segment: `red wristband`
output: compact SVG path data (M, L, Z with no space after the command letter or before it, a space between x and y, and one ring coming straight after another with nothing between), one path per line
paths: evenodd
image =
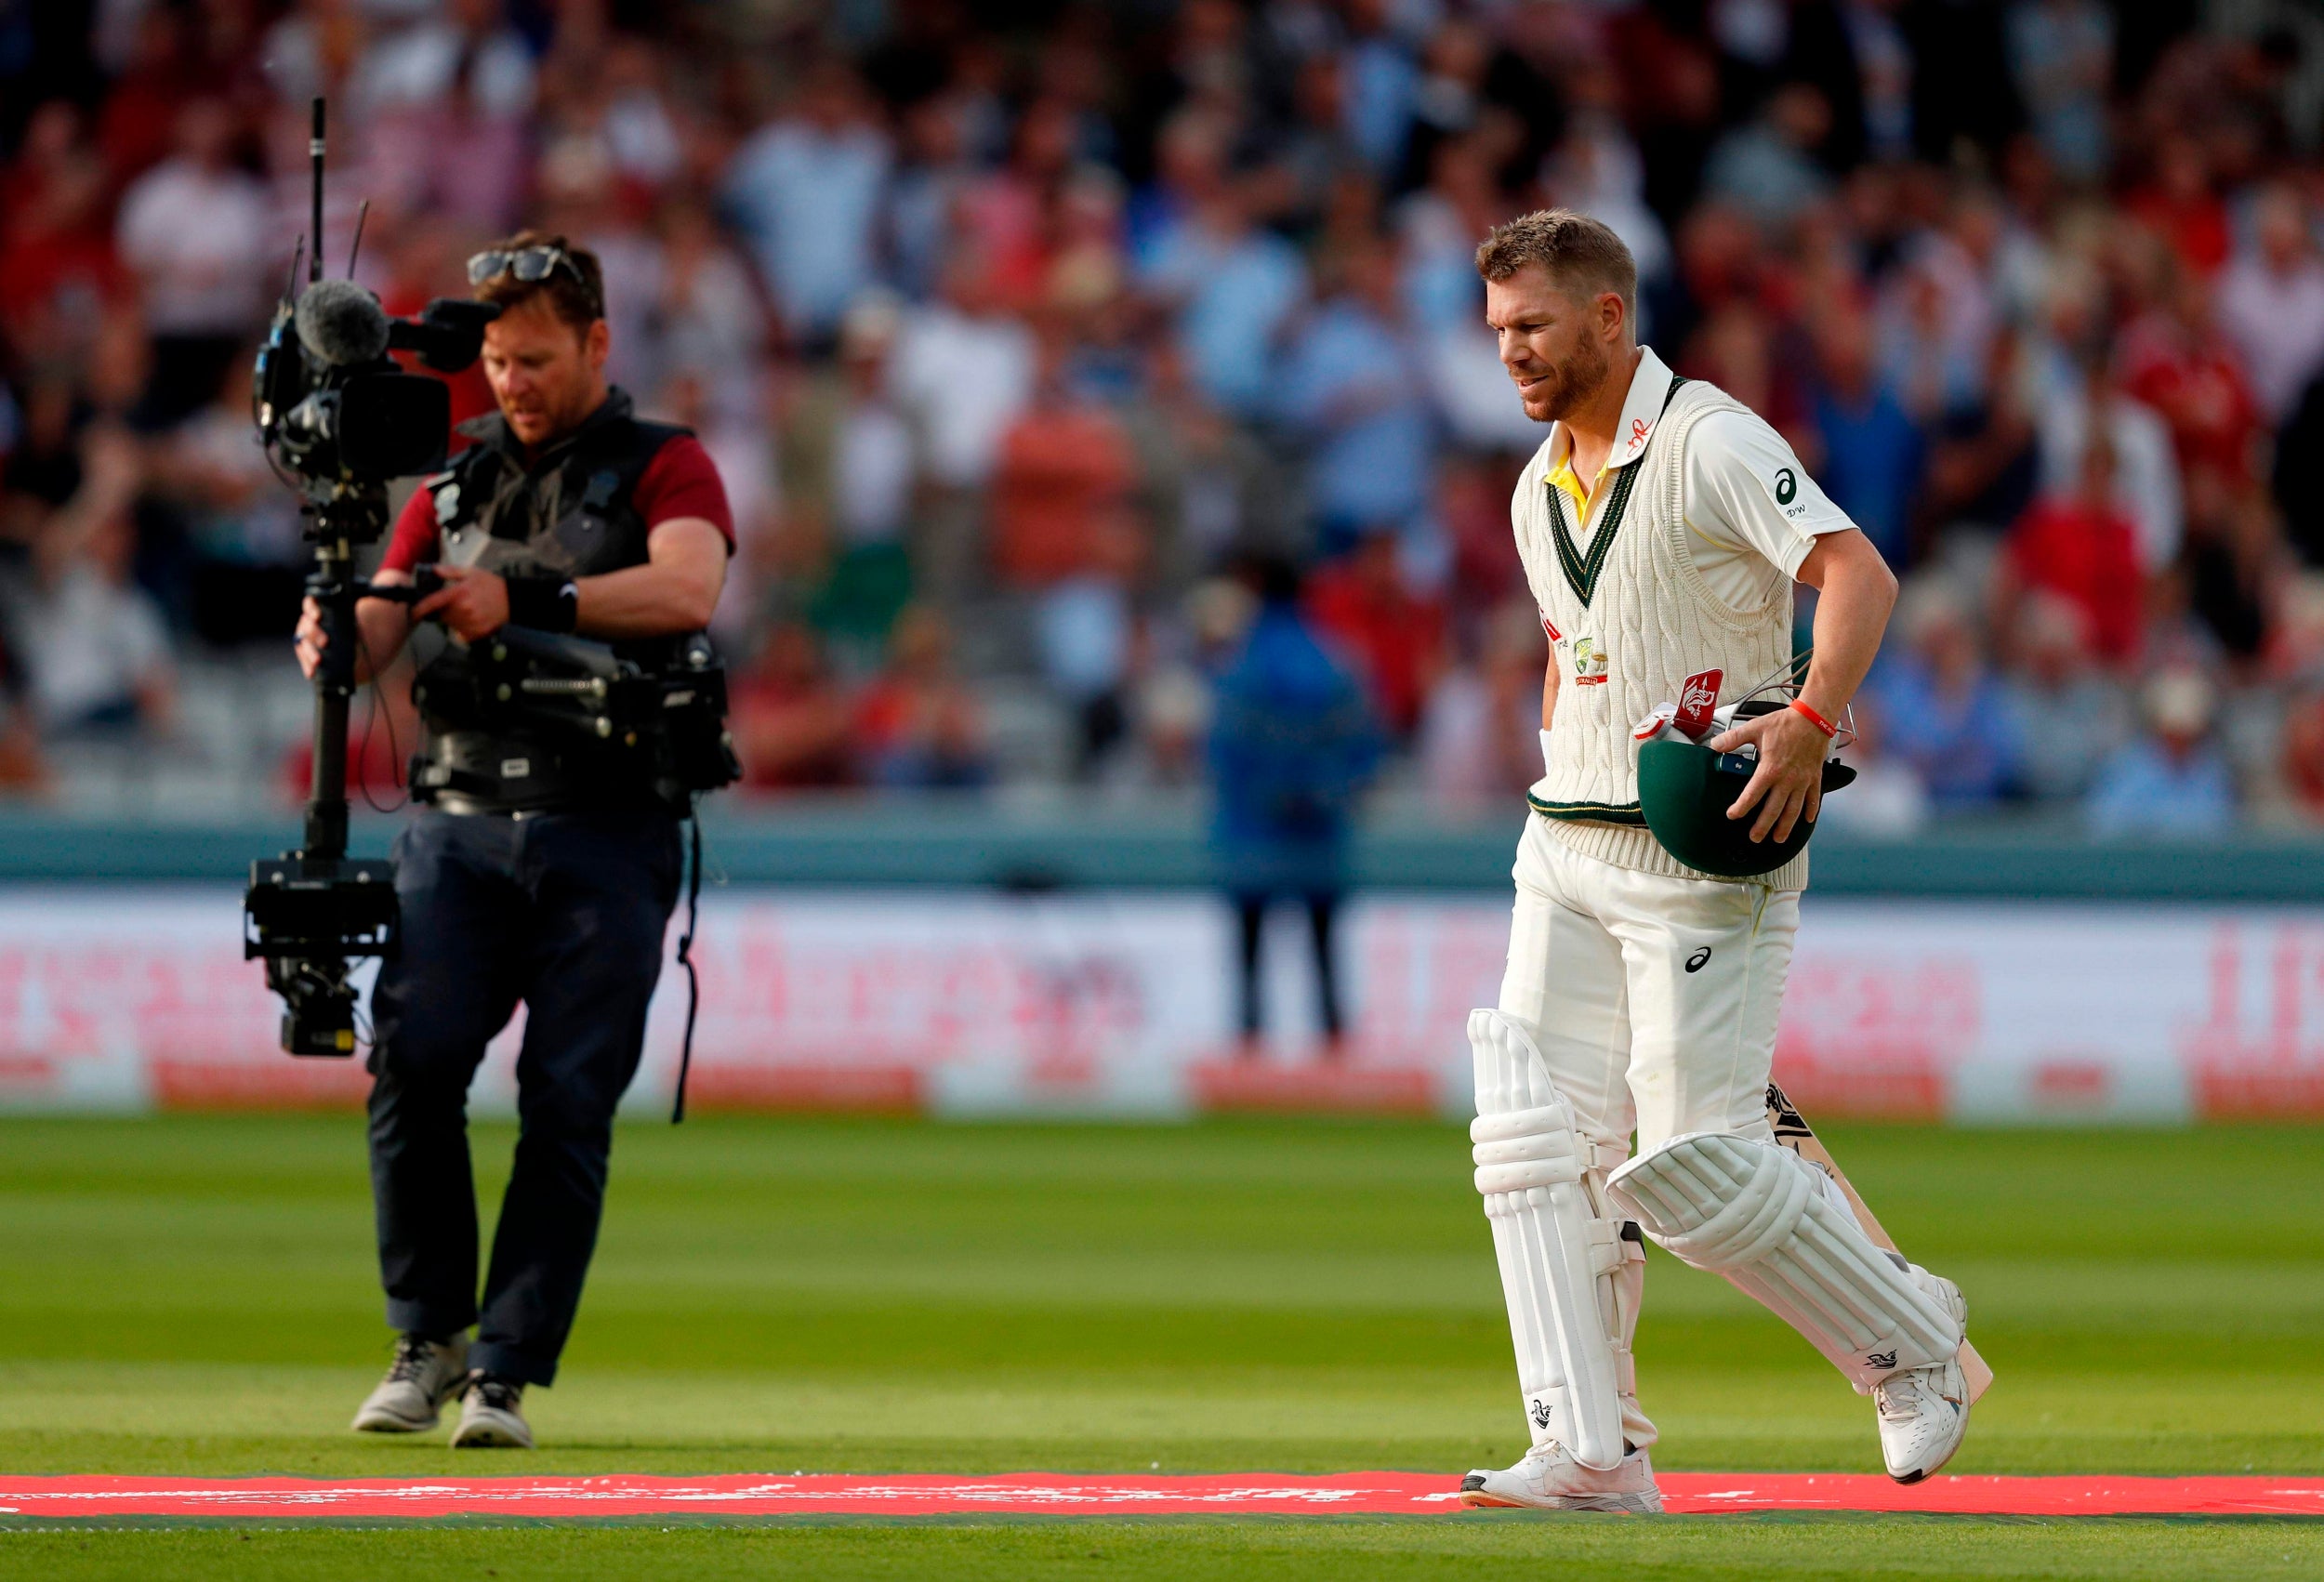
M1790 707L1806 718L1829 739L1836 737L1838 727L1827 719L1802 700L1794 698L1790 703Z

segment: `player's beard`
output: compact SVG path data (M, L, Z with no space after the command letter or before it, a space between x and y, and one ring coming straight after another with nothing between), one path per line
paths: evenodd
M1565 420L1598 393L1611 372L1612 355L1607 347L1594 339L1584 339L1568 359L1553 367L1548 377L1548 395L1537 397L1539 412L1528 410L1528 415L1546 423Z

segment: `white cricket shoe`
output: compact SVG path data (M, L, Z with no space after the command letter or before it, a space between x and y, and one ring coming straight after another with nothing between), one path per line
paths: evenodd
M460 1420L451 1440L452 1448L495 1447L533 1449L535 1442L522 1411L522 1384L481 1372L471 1377L463 1398Z
M1601 1470L1578 1464L1563 1446L1552 1443L1536 1447L1515 1465L1503 1470L1472 1470L1463 1479L1459 1500L1464 1507L1520 1508L1660 1515L1663 1507L1645 1449L1631 1450L1614 1470Z
M1884 1462L1890 1476L1902 1484L1917 1483L1938 1470L1955 1455L1965 1436L1971 1402L1958 1355L1932 1366L1896 1372L1872 1389ZM1966 1302L1952 1281L1921 1273L1920 1282L1944 1303L1965 1328Z
M356 1431L399 1433L422 1432L437 1426L441 1405L459 1393L467 1379L467 1338L463 1334L440 1341L407 1333L400 1338L390 1372L363 1403L350 1426Z

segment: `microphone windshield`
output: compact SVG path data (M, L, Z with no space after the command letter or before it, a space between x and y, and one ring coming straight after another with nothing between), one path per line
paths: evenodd
M335 279L315 283L298 298L294 316L297 334L304 349L316 360L328 365L350 365L373 363L384 355L389 346L390 320L371 293L352 281Z

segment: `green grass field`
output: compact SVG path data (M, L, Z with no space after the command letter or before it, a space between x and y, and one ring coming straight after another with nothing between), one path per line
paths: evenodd
M1455 1128L1369 1123L1215 1123L1182 1129L722 1119L624 1128L602 1246L561 1384L529 1403L546 1448L529 1457L348 1435L343 1422L385 1362L358 1117L0 1120L0 1471L416 1476L540 1472L1459 1470L1513 1457L1523 1440L1489 1243ZM2093 1134L1858 1128L1835 1131L1832 1146L1903 1245L1970 1293L1973 1334L2000 1376L1953 1471L2324 1471L2324 1133L2286 1128ZM434 1562L466 1576L1446 1576L1558 1559L1638 1577L2324 1576L2324 1523L1721 1517L1637 1521L1473 1515L1426 1521L962 1522L703 1526L0 1529L0 1575L404 1576ZM1645 1404L1663 1426L1667 1469L1878 1470L1869 1407L1775 1320L1656 1252L1640 1345ZM481 1173L495 1197L510 1133L480 1127Z

